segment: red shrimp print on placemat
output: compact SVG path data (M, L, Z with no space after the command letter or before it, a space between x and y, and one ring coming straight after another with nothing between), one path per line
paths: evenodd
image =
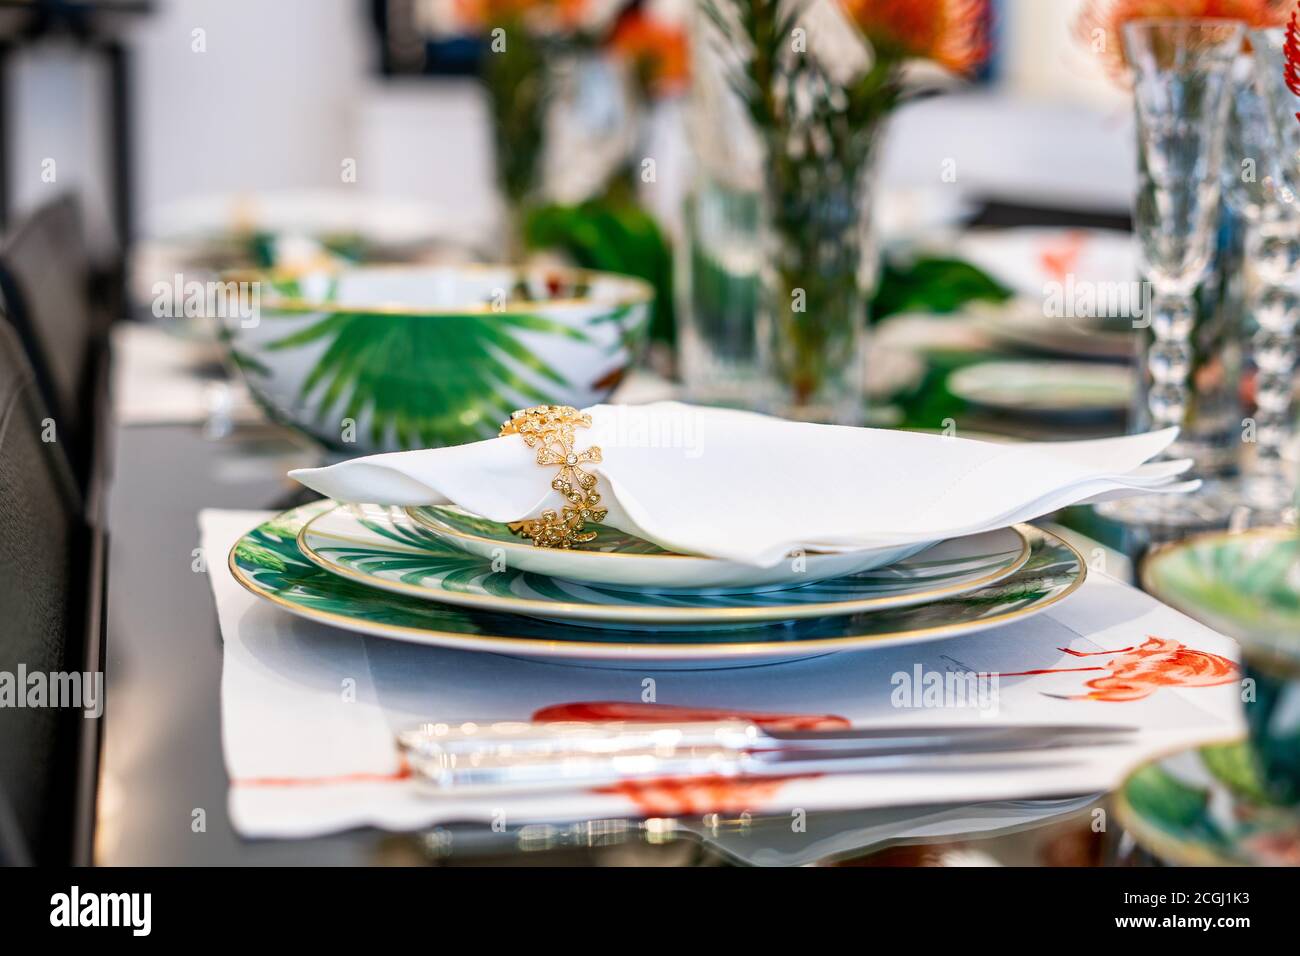
M596 793L620 796L631 801L644 816L669 817L715 813L737 813L754 810L772 799L791 777L748 780L713 776L696 778L629 781L595 789ZM597 701L554 705L540 709L533 714L533 721L612 721L679 722L729 720L745 720L772 730L831 730L851 727L850 721L839 715L758 712L678 706L637 702Z
M1057 649L1076 658L1113 655L1104 665L1077 667L1040 669L1010 673L999 673L998 677L1027 676L1060 673L1100 671L1104 673L1085 682L1087 693L1076 695L1054 695L1065 699L1122 702L1145 699L1161 687L1206 687L1230 683L1237 678L1237 665L1222 656L1189 648L1175 640L1150 636L1142 645L1114 650L1084 652L1063 648Z

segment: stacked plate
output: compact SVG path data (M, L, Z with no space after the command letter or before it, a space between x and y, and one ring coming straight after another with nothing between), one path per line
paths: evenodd
M525 656L699 664L772 662L888 643L902 643L968 633L1033 615L1062 599L1082 584L1087 569L1081 556L1061 539L1026 524L942 542L832 554L793 554L775 568L761 568L667 551L650 542L606 527L583 550L538 549L500 524L452 507L398 508L322 501L286 512L250 531L230 552L230 571L250 591L298 615L363 633L436 645Z

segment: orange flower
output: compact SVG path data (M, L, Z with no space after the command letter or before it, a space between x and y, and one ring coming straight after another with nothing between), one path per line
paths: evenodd
M620 18L610 40L610 47L614 54L630 63L647 89L659 95L670 95L683 91L689 79L689 59L686 33L681 28L646 15L638 10L633 10Z
M1122 76L1126 68L1122 39L1122 27L1131 20L1156 17L1228 19L1241 21L1251 28L1263 28L1281 25L1285 20L1285 8L1290 0L1089 0L1080 12L1075 24L1075 32L1080 41L1102 56L1107 70L1114 78Z
M978 65L987 55L986 23L988 12L988 0L841 0L844 11L857 25L877 53L891 56L932 60L954 71L965 72Z
M567 28L575 27L586 10L587 0L453 0L453 5L459 22L468 26L480 28L527 19L533 19Z

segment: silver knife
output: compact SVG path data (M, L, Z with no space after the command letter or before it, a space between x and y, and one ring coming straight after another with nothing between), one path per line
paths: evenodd
M1016 764L1011 761L990 762L988 755L1060 750L1072 747L1106 746L1127 742L1137 728L1117 725L1097 726L1066 725L924 726L797 731L764 728L742 719L691 723L478 721L426 723L399 733L398 744L410 767L429 788L446 794L588 788L637 780L715 776L742 778L875 772L905 769L911 771L988 770Z

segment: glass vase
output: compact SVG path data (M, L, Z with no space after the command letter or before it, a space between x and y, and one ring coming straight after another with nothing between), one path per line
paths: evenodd
M760 197L758 191L732 185L703 171L697 178L684 210L685 241L679 245L678 286L682 293L679 305L678 366L689 399L696 403L756 409L765 388L759 357L756 324L762 286L761 265Z
M735 89L737 47L720 39L708 17L696 23L692 101L688 120L696 172L686 220L687 234L679 261L682 290L679 362L688 396L695 401L754 408L794 419L860 425L867 417L865 387L867 307L877 273L870 212L879 118L849 126L833 110L844 94L828 72L781 76L771 81L785 103L780 128L760 123ZM805 116L795 104L810 103Z
M759 354L768 387L768 399L778 414L795 419L857 425L865 421L866 310L875 279L876 250L870 233L869 161L858 168L821 167L811 181L789 181L775 162L765 178L761 220L763 232L762 281L758 318Z

